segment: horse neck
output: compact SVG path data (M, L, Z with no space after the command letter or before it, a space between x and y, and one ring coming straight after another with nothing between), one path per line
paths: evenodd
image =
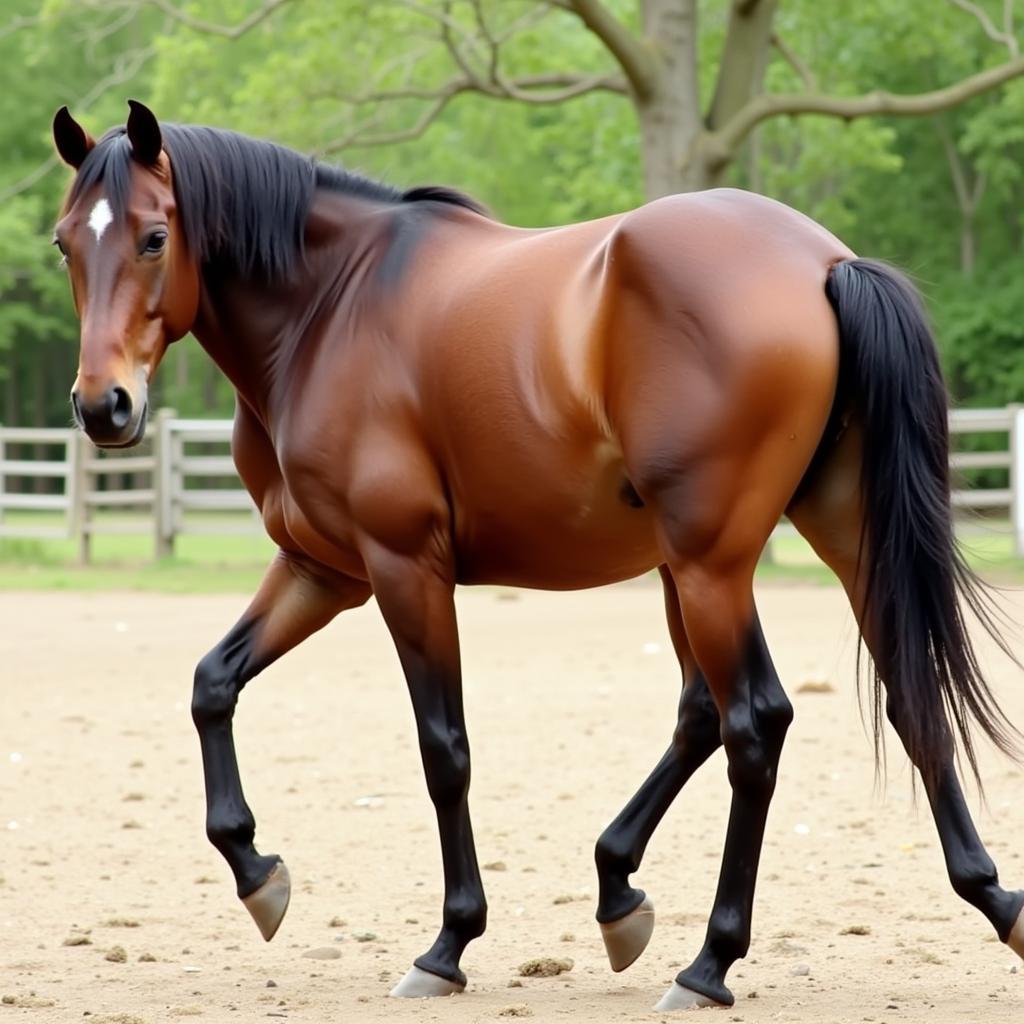
M260 277L208 267L203 273L199 315L192 332L248 405L269 427L275 418L275 402L285 389L291 372L297 366L299 350L311 341L311 328L325 312L335 313L345 305L355 306L354 299L367 274L385 255L391 237L389 210L383 204L336 193L317 192L308 218L305 235L305 261L287 282L270 282Z

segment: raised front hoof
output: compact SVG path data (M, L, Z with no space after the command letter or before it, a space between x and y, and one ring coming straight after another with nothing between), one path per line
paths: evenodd
M1007 945L1024 960L1024 910L1023 908L1007 940Z
M414 965L398 984L390 991L389 996L399 998L431 998L455 995L464 992L465 984L450 980L431 973Z
M278 861L261 887L241 900L257 925L265 941L269 942L275 936L289 906L291 889L290 876L285 863Z
M653 1009L660 1012L708 1008L728 1008L728 1004L722 1003L685 987L675 981Z
M654 905L646 896L642 903L624 917L617 920L600 924L601 933L611 967L614 972L621 972L633 964L645 950L653 933L655 921Z

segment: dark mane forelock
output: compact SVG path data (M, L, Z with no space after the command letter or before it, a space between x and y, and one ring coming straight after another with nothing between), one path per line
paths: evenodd
M161 123L164 146L171 160L176 200L188 245L202 264L218 261L245 274L260 273L274 279L285 278L303 257L304 230L315 190L324 189L391 204L448 204L486 215L485 209L471 198L455 190L437 186L418 187L403 191L335 166L323 164L293 150L224 129ZM124 126L109 130L86 157L69 191L66 208L100 182L117 218L124 215L131 189L130 170L131 150Z

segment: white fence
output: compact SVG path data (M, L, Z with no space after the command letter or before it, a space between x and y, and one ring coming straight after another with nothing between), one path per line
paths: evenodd
M81 561L90 561L92 538L103 533L147 533L153 536L156 557L172 555L176 538L184 533L259 533L263 529L255 507L237 477L230 453L231 421L178 419L170 409L153 416L141 447L124 453L98 450L74 429L0 428L0 537L77 538ZM953 490L953 500L961 526L969 522L965 512L992 529L1012 530L1016 554L1024 557L1024 406L1013 406L1002 409L952 411L950 418L954 478L981 470L999 470L1007 475L1006 487L971 486ZM997 434L1006 439L997 450L957 451L958 441L975 434ZM62 482L61 491L36 492L31 484L56 479ZM15 480L23 481L17 490L9 485Z
M99 450L74 429L0 428L0 538L77 538L80 561L89 562L93 538L101 534L151 534L156 558L172 555L176 538L187 533L262 533L262 524L250 496L240 484L230 453L231 420L181 420L165 409L152 418L141 446L126 452ZM36 493L24 486L45 478L59 478L63 485L60 493ZM23 481L21 490L13 492L9 482L16 478Z

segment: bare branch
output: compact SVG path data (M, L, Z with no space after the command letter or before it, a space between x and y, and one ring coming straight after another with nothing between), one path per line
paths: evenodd
M859 96L845 97L809 93L762 95L752 99L718 130L707 134L704 141L711 162L724 166L746 137L759 123L776 116L813 114L850 120L866 116L879 115L910 117L936 113L950 108L993 89L1024 74L1024 58L1017 57L1000 65L967 77L950 86L919 94L905 95L878 91Z
M946 157L956 198L962 212L970 213L973 206L962 159L946 122L943 118L935 118L934 123Z
M87 110L109 90L132 79L157 52L155 45L131 51L119 55L111 72L97 83L82 97L74 105L76 110ZM0 204L28 190L58 165L57 157L52 155L18 181L0 191Z
M635 94L642 99L649 98L654 90L654 55L598 0L567 0L566 8L575 13L588 29L600 39L622 68Z
M320 147L314 152L314 156L321 157L347 148L379 146L411 140L420 137L442 112L458 90L451 93L444 93L435 97L434 102L424 109L419 118L410 127L393 131L374 133L368 130L376 126L380 119L376 116L357 126L344 135Z
M1019 56L1020 51L1018 41L1011 30L1000 31L994 24L985 10L971 0L948 0L951 4L971 15L978 21L987 37L993 41L1005 45L1013 58ZM1004 4L1004 26L1008 23L1012 26L1012 2L1007 0Z
M778 32L772 31L771 42L779 53L801 79L809 92L818 92L819 88L816 77L809 67L789 46L781 37Z
M192 30L233 40L239 38L263 22L279 9L293 0L264 0L262 6L241 21L234 25L223 25L202 19L188 13L168 0L143 0L162 11L171 18Z

